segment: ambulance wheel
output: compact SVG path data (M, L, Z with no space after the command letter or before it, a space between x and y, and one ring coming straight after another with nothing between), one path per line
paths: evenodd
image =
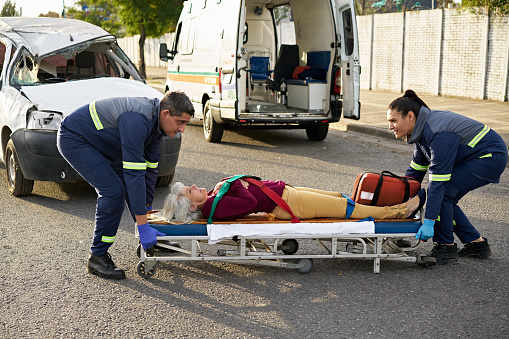
M310 272L311 271L313 267L313 263L312 259L304 258L302 259L298 259L296 262L296 264L302 264L305 266L297 268L297 271L302 274L306 274Z
M155 253L154 247L152 247L147 250L146 251L146 256L149 257L155 256L154 255L154 251ZM136 250L138 258L140 258L141 257L141 253L142 247L141 243L137 245L137 250Z
M158 177L157 176L156 187L164 187L168 186L172 183L174 176L175 172L172 173L172 174L166 176L162 176Z
M298 242L294 239L286 239L282 242L281 247L281 249L284 254L288 255L292 255L296 253L298 249Z
M326 137L328 133L329 125L329 123L322 123L320 124L314 125L307 127L306 128L306 133L310 141L323 141Z
M145 266L145 262L139 262L137 266L137 272L141 277L146 279L150 278L155 274L156 270L155 264L150 270L147 271Z
M4 162L6 166L6 171L8 183L9 192L14 196L23 196L30 195L32 192L34 184L33 180L26 179L23 174L21 169L16 151L12 140L9 140L6 147L5 153L5 157Z
M214 121L210 107L210 101L207 101L204 107L203 118L203 127L205 139L209 142L214 142L212 143L220 142L223 136L224 128L221 124L219 124Z

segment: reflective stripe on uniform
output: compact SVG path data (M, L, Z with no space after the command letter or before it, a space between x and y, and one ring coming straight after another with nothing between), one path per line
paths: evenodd
M430 174L429 177L430 181L449 181L451 178L451 174Z
M102 236L101 241L104 242L109 243L113 243L115 239L115 236Z
M492 153L491 153L478 157L481 158L488 158L492 157Z
M145 160L148 168L157 168L158 166L158 162L154 163L148 162L150 161Z
M453 220L453 226L456 226L456 222L457 221ZM440 221L440 214L437 219L436 220L436 221Z
M490 128L486 125L485 125L481 132L478 133L467 145L473 148L477 145L477 144L490 130Z
M99 130L103 129L103 126L98 116L95 106L95 102L93 102L89 104L89 109L91 117L97 130Z
M142 170L146 170L147 166L147 163L143 163L129 162L123 161L123 168L126 169Z
M418 171L427 171L427 170L429 166L430 165L425 166L421 165L418 164L413 161L412 160L410 167Z

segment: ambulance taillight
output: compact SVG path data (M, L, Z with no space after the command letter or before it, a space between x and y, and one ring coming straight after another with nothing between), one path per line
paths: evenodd
M335 94L341 94L341 69L337 69L335 73L334 91Z
M222 85L221 78L222 80L221 68L219 68L219 80L218 78L219 86L219 93L222 93Z

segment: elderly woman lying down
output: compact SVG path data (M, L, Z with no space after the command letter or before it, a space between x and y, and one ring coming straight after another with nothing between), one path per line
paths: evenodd
M345 219L347 214L348 199L338 192L331 192L309 188L291 186L282 181L259 181L272 190L286 202L295 216L300 219L327 218L334 218ZM241 178L232 182L228 190L218 202L213 215L213 219L235 219L252 213L263 212L271 213L278 219L291 220L291 215L279 206L258 187ZM189 222L209 217L216 195L225 181L223 180L216 185L214 189L208 192L205 188L199 188L195 185L186 186L179 182L174 183L171 187L162 212L164 219L170 222ZM369 217L377 219L413 218L417 212L424 204L426 197L425 189L421 189L415 197L404 203L396 205L379 207L356 204L349 217L355 219L363 219Z

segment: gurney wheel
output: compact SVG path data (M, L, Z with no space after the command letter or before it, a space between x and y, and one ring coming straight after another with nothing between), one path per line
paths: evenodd
M150 257L154 256L154 247L152 247L147 250L146 251L146 256ZM141 253L142 245L140 244L138 244L137 249L137 255L139 259L141 257Z
M313 263L312 259L304 258L302 259L298 259L296 262L296 264L302 264L305 266L297 268L297 271L302 274L306 274L310 272L311 271L313 267Z
M282 242L281 247L281 249L284 254L288 255L292 255L296 253L298 249L298 243L296 240L292 239L286 239Z
M432 266L437 264L436 258L428 256L418 256L417 259L417 264L424 267Z
M150 278L154 275L156 271L156 267L154 265L150 270L146 271L146 269L145 262L139 262L137 266L137 272L141 277L146 279Z

